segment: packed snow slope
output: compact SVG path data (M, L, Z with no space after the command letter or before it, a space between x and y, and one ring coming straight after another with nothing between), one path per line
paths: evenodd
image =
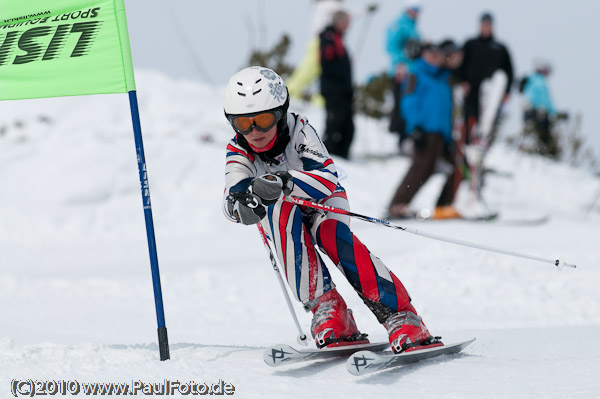
M225 145L232 134L222 113L222 90L145 72L137 76L167 326L171 345L171 361L158 361L156 318L135 152L126 95L95 96L0 103L0 398L9 398L12 379L75 380L82 382L162 382L166 379L213 383L220 379L234 385L236 398L402 397L413 398L594 397L600 392L600 266L600 214L585 208L599 189L600 182L587 172L514 151L498 143L489 154L487 165L500 173L489 175L483 194L490 207L502 213L498 222L405 222L401 224L434 233L552 259L561 257L579 267L558 271L553 265L448 244L357 220L353 222L354 233L402 279L431 332L451 342L477 337L477 341L461 355L356 378L345 370L344 359L271 369L262 362L263 348L280 342L294 344L297 334L256 228L229 223L221 214ZM410 162L396 153L395 137L386 132L385 123L358 118L352 161L335 160L343 173L353 212L380 217ZM374 341L386 340L385 332L336 270L332 276L353 310L360 329ZM415 208L433 207L444 179L436 174L414 199ZM291 110L303 112L320 132L323 125L323 111L291 103ZM515 225L514 219L550 215L546 224ZM303 329L308 333L311 317L295 304ZM459 203L467 212L470 201L468 191L462 189Z

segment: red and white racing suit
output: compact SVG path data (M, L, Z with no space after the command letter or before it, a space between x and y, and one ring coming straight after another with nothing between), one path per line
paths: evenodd
M350 218L345 215L315 211L281 200L267 208L267 216L260 222L274 245L288 283L296 299L302 302L310 310L316 299L334 287L330 274L317 249L317 245L339 268L353 287L381 322L394 313L404 310L414 311L409 296L399 279L375 256L358 239L349 229ZM240 146L235 138L228 144L225 171L226 184L224 204L224 212L230 220L237 221L227 210L227 197L230 192L245 192L253 179L261 174L288 171L293 178L294 186L290 195L347 210L349 206L345 190L338 182L338 174L334 163L313 127L309 124L306 118L289 112L287 118L290 141L283 152L275 159L279 164L265 162L256 154Z

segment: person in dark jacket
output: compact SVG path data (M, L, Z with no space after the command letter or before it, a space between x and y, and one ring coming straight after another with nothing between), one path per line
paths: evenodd
M333 16L333 23L320 34L320 58L322 71L320 79L321 93L325 100L326 118L324 142L330 154L337 155L347 159L354 134L353 111L353 97L352 74L350 58L343 42L343 36L349 25L350 19L349 14L343 11L338 11Z
M438 159L446 159L446 151L452 142L452 112L453 108L452 89L450 82L452 73L449 69L444 67L445 55L437 45L428 44L423 47L421 57L416 60L411 71L403 85L407 89L403 94L401 105L401 110L406 123L406 133L411 135L414 143L414 148L412 164L395 193L388 210L389 218L405 218L414 216L414 212L410 210L409 204L420 188L434 172ZM437 203L433 218L440 219L459 218L460 214L452 207L454 196L454 172L449 175Z
M491 77L496 70L501 69L505 72L508 79L505 95L503 101L508 100L509 92L513 79L513 68L510 55L506 47L495 39L493 32L493 19L491 13L484 13L480 20L480 32L478 37L468 40L463 47L463 62L461 67L458 72L463 84L463 88L465 93L464 112L465 117L466 139L468 143L473 127L479 118L480 87L482 82L486 79Z

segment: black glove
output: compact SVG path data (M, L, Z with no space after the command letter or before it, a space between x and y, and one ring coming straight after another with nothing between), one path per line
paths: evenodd
M228 201L227 205L229 213L240 223L247 225L255 224L261 221L266 215L266 210L259 197L247 192L242 193L230 193L228 197Z
M417 149L422 150L426 148L427 142L426 133L423 132L420 128L416 127L413 131L411 135L414 143L414 147Z
M265 174L254 179L250 185L249 189L251 193L259 197L264 205L267 206L271 205L277 202L282 192L284 195L288 195L292 190L294 185L292 176L286 171L277 171L279 172Z

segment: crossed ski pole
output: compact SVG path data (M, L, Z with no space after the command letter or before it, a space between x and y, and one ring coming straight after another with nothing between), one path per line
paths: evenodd
M378 224L395 229L436 240L497 253L533 260L540 262L552 264L561 270L565 267L576 268L576 265L565 262L563 258L555 259L548 259L512 251L502 249L463 240L455 239L439 235L408 227L401 226L390 223L389 221L363 215L342 209L301 199L296 197L288 196L283 196L284 200L298 205L329 212L345 215L372 223Z

